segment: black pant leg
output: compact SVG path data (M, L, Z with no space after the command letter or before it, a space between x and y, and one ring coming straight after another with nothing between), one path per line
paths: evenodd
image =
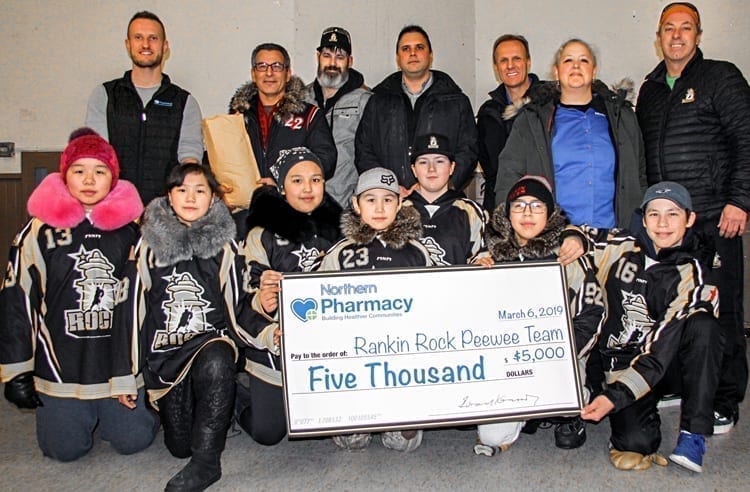
M164 437L165 445L172 455L178 458L185 458L191 456L191 440L193 421L193 411L194 401L190 374L177 384L164 396L158 400L159 414L164 430Z
M613 448L622 451L631 451L646 455L655 453L661 444L660 419L657 409L657 404L660 396L654 392L650 392L644 396L618 412L609 415L611 434L610 440Z
M287 434L286 414L284 405L282 388L264 381L252 375L243 375L242 381L237 386L237 403L236 408L238 416L238 421L243 430L249 434L256 442L266 445L274 445L281 441Z
M729 239L720 237L716 221L706 221L695 226L713 237L719 262L711 272L709 280L719 288L720 310L719 323L725 339L724 352L719 383L713 408L724 415L731 415L737 412L739 404L744 398L748 381L748 364L746 354L747 346L744 329L743 292L744 288L743 269L743 252L742 237L737 237Z
M234 352L231 346L221 341L215 341L202 348L196 357L190 370L194 395L194 417L191 447L194 454L198 452L218 455L223 451L226 439L226 434L230 424L235 397L235 369Z

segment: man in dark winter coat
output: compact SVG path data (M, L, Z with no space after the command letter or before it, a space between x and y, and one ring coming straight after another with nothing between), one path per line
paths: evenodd
M336 167L337 151L330 129L324 115L317 106L305 102L305 86L301 79L292 75L289 55L284 47L273 43L263 43L254 48L251 57L251 81L238 88L230 102L229 113L242 113L261 177L261 184L275 185L269 169L277 160L280 150L306 146L320 158L326 180L333 176Z
M693 5L682 2L668 4L662 11L657 36L665 59L646 77L638 98L637 113L645 142L647 162L647 177L649 184L665 180L675 181L685 186L692 195L698 219L694 229L713 235L716 249L713 265L714 283L718 285L720 296L720 322L726 341L720 381L714 405L715 414L714 433L728 432L738 420L738 404L743 400L748 380L748 372L743 322L743 256L741 235L745 232L750 204L750 87L739 70L729 62L704 59L699 46L702 31L699 12Z
M477 162L477 133L470 101L448 74L430 69L433 58L432 48L427 34L421 27L412 25L403 28L399 34L396 50L396 62L401 70L390 75L373 89L373 95L367 105L356 135L355 152L355 164L360 173L376 167L385 167L392 170L398 178L402 197L408 195L416 183L411 167L410 157L415 136L435 133L446 136L455 150L456 168L451 180L454 187L460 190L471 178Z
M204 153L201 126L201 111L194 97L171 81L162 71L163 58L170 49L163 23L154 13L143 11L135 14L129 21L125 45L132 62L132 69L119 78L97 86L89 97L85 124L95 130L115 148L121 167L121 177L132 182L136 187L145 205L154 198L164 194L164 183L171 169L180 163L200 162Z
M352 68L353 59L350 33L339 27L329 27L323 31L317 53L318 68L316 80L307 86L305 97L307 102L318 105L324 111L335 141L338 155L335 174L326 184L326 191L344 208L348 207L358 177L358 173L354 164L354 139L360 119L371 94L370 90L365 86L363 74Z
M512 105L520 105L527 90L540 79L534 74L529 73L531 61L527 39L521 35L505 34L496 39L493 46L493 66L496 76L502 83L495 89L489 93L490 99L484 102L477 114L479 160L485 180L483 206L490 213L495 209L495 188L498 169L498 157L504 147L513 125L514 117L505 114L506 108Z

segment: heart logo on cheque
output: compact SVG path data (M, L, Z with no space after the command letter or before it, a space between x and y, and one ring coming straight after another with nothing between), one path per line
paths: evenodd
M293 299L291 303L292 312L300 321L306 322L317 318L317 310L318 306L316 301L312 298L302 299Z

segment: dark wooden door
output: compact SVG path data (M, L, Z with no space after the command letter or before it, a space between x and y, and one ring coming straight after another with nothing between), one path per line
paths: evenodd
M46 175L58 171L60 152L21 152L21 163L22 169L20 174L0 174L0 208L3 212L0 216L0 258L5 262L12 240L23 225L29 218L26 209L27 200L33 190Z

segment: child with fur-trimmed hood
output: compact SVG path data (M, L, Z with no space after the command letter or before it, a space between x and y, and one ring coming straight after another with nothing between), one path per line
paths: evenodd
M33 191L28 201L28 210L32 218L14 239L0 295L0 379L5 385L5 398L20 408L36 409L37 441L44 455L59 461L74 461L92 449L95 426L118 453L131 454L150 446L158 429L158 417L143 405L132 411L117 403L118 396L131 394L143 401L145 393L131 376L130 360L112 362L117 343L114 333L117 317L116 304L124 287L121 283L131 249L138 238L137 220L144 208L133 184L119 178L120 168L115 151L108 142L88 127L74 131L60 158L59 172L49 174Z
M136 248L129 275L133 308L121 317L121 346L129 348L123 357L133 358L134 376L142 375L152 404L158 409L164 429L164 444L175 458L192 458L166 485L166 491L202 490L221 478L221 457L234 406L236 365L239 347L259 342L241 328L247 324L250 310L249 294L244 289L243 261L234 240L236 234L234 222L228 209L221 200L222 190L209 168L193 163L174 167L166 181L167 196L154 199L145 209L141 241ZM121 398L121 403L131 408L145 405L145 401Z
M283 399L281 363L280 359L278 297L283 273L310 271L319 256L341 238L339 227L341 208L335 200L325 192L323 166L318 156L305 147L296 147L282 151L270 171L277 186L261 186L254 191L243 229L248 230L243 245L248 283L252 293L252 315L248 330L261 342L259 346L244 349L245 371L238 376L236 407L237 422L256 441L266 445L276 444L286 436L287 428Z
M377 167L360 174L352 199L352 207L343 214L341 219L342 231L345 237L327 252L320 263L319 271L339 270L368 270L386 268L435 266L430 253L420 241L422 237L422 227L419 213L411 206L402 206L397 178L391 170ZM422 440L423 430L386 431L382 435L383 445L388 448L407 452L418 448ZM369 445L373 435L367 433L332 436L334 443L340 448L349 450L362 449Z
M574 238L577 232L567 227L567 217L555 202L550 183L544 177L527 175L516 182L509 191L505 201L496 208L485 230L486 245L495 262L553 260L557 259L565 266L577 353L580 367L584 367L589 354L594 347L603 321L604 309L602 294L587 258L581 256L584 237ZM490 456L506 451L519 436L524 422L505 422L503 423L479 425L477 443L474 448L475 454ZM585 426L579 417L554 419L556 446L565 449L577 448L586 441ZM531 420L523 430L528 433L535 433L540 421Z

